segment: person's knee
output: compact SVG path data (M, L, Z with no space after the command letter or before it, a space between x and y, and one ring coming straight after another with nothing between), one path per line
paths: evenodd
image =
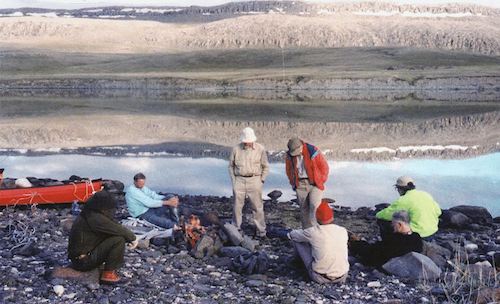
M126 242L124 237L122 236L112 236L114 237L110 237L109 240L113 245L113 246L124 247L125 247Z

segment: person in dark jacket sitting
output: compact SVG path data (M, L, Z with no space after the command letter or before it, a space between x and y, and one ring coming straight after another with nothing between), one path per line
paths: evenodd
M134 248L137 243L134 233L114 220L114 216L116 209L116 202L112 195L103 190L94 194L87 202L82 211L75 221L70 232L68 250L68 256L72 263L73 268L80 271L88 271L99 267L104 263L104 269L100 277L101 282L111 284L120 282L120 278L116 271L123 265L124 257L125 243L131 243Z
M392 258L404 255L410 252L422 252L423 248L423 243L419 234L411 231L410 224L410 219L408 213L405 211L398 211L393 214L392 218L392 222L393 233L388 235L381 241L371 244L365 241L356 240L349 243L349 248L352 255L359 257L362 263L369 266L380 267Z

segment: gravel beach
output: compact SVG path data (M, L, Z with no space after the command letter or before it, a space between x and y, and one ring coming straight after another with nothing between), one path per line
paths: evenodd
M452 228L442 228L438 233L428 254L442 270L438 280L419 280L401 277L361 265L350 256L351 269L346 283L342 285L321 285L308 281L302 268L294 260L293 248L287 239L271 234L255 248L260 252L265 252L269 258L267 271L261 274L245 275L234 271L231 257L218 252L211 256L196 258L185 248L152 239L149 243L126 253L126 264L120 271L126 282L118 286L99 285L95 275L89 274L85 277L71 280L59 278L53 275L54 269L69 265L66 255L69 226L74 217L68 207L58 207L22 209L9 207L0 211L1 265L1 278L0 303L150 303L154 301L160 303L437 303L471 303L478 299L478 303L488 303L488 296L498 296L498 274L491 265L500 258L499 218L492 219L484 208L473 210L460 209L469 216L477 216L473 220L461 223L448 219L442 219L441 224ZM336 224L343 226L353 233L374 241L377 235L373 208L360 208L354 211L347 208L334 207ZM184 208L199 215L215 212L222 223L231 218L232 202L228 197L183 196L179 198ZM285 228L296 228L300 225L298 207L294 202L278 202L268 199L265 203L266 218L270 232ZM121 203L117 218L125 218L127 213L123 206L123 192L114 190ZM245 234L252 237L253 227L243 226ZM466 278L464 273L470 273Z

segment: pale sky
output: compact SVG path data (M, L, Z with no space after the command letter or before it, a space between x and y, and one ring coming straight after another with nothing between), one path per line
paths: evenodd
M51 8L71 9L88 7L109 6L115 5L122 6L188 6L192 5L209 6L222 4L236 1L224 0L145 0L138 0L134 1L126 0L0 0L0 8L13 8L28 7ZM428 4L457 3L468 3L496 7L500 7L500 0L415 0L394 0L388 2L417 4L422 3ZM354 2L355 0L306 0L306 2Z

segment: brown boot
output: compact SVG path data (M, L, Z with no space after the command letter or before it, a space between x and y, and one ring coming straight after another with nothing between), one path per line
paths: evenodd
M104 270L101 275L100 279L101 283L108 284L114 284L119 283L121 279L120 278L116 272L115 270L108 271Z

